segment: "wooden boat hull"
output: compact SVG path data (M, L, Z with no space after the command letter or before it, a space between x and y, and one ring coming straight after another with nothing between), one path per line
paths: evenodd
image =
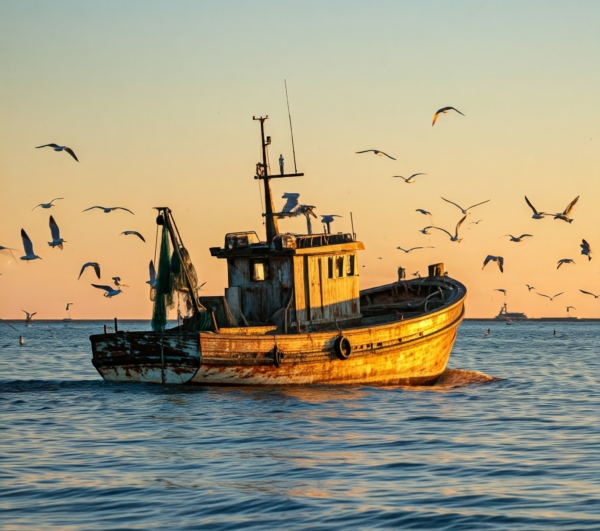
M174 331L158 332L123 332L91 336L95 367L105 380L177 384L190 383L204 385L286 385L367 383L378 384L423 385L434 383L445 370L456 336L458 327L464 316L465 290L453 303L415 317L371 326L362 326L335 331L279 335L253 334L251 329L224 331L217 333L197 333ZM352 352L348 359L342 359L336 349L336 341L342 334L352 346Z

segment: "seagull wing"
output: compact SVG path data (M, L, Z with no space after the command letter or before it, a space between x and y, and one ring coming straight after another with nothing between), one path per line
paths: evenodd
M497 259L499 270L500 268L501 273L503 273L503 269L504 259L503 257L498 257Z
M43 205L44 204L40 204L38 205L32 209L32 211L36 209L34 208L38 208L38 207Z
M281 197L286 199L286 203L282 210L283 213L287 213L291 212L294 208L298 206L298 199L301 194L295 193L286 193Z
M560 295L564 294L564 292L561 292L557 294L552 297L553 298L555 298L559 296Z
M53 240L59 240L60 238L60 233L59 228L54 219L53 216L50 216L49 221L49 225L51 232L51 233Z
M141 240L145 242L145 240L144 238L139 232L135 231L125 231L120 234L122 235L134 235L138 236Z
M105 208L106 207L98 206L93 206L89 208L82 211L83 212L98 208L99 209L100 209L104 210Z
M30 317L32 317L38 313L36 312L35 312L31 314Z
M397 160L397 159L393 157L382 151L380 151L380 153L393 160Z
M443 231L444 232L451 238L453 237L451 233L450 233L446 230L440 227L436 227L432 226L431 227L427 227L427 228L431 228Z
M464 116L465 116L464 114L457 109L453 107L446 107L445 110L453 110Z
M441 197L443 200L454 205L458 208L463 212L464 212L464 209L457 204L453 202L442 197Z
M65 147L64 150L72 156L75 160L79 162L77 157L71 148L67 147Z
M428 175L425 173L414 173L416 174L412 174L409 178L410 179L417 177L415 176L424 175Z
M533 235L529 234L523 234L518 238L521 239L525 237L533 237Z
M491 199L489 200L488 200L478 203L467 208L467 210L468 210L475 207L488 202L492 200Z
M404 180L406 182L408 179L402 176L398 175L396 176L392 176L392 178L400 178Z
M361 151L354 153L359 154L370 152L374 152L377 150L371 149L367 150Z
M113 291L114 289L113 287L105 285L102 285L90 284L94 287L100 289L102 289L108 292Z
M535 292L540 296L541 296L551 299L551 297L547 295L543 294L539 292Z
M23 243L24 249L26 255L32 255L34 254L32 242L25 231L21 228L21 235Z
M61 198L55 198L50 201L50 205L51 204L55 201L57 200L61 200L65 198L59 197Z
M54 143L50 143L52 144L41 145L43 146L37 146L36 148L50 147L54 148L59 147L61 147Z
M586 294L596 297L594 298L598 298L598 296L590 292L583 290L580 289L579 291L585 294Z
M485 268L485 267L490 261L498 259L496 258L498 257L491 255L487 255L484 261L482 269Z
M566 208L563 213L563 215L568 216L577 202L580 196L577 196Z
M126 208L122 207L115 207L111 208L114 209L112 210L121 209L129 212L134 215L135 215L132 211Z
M455 230L455 238L459 237L458 236L458 231L460 227L465 220L467 216L465 215L457 224Z
M97 263L91 263L92 267L93 266L98 279L102 278L101 277L101 274L100 265Z
M526 196L524 196L527 204L532 209L533 213L537 215L539 213L531 203Z

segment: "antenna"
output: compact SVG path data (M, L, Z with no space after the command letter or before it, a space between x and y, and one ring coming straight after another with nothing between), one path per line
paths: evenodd
M354 230L353 215L352 211L351 213L350 211L350 215L352 230L353 240L356 240L356 234Z
M286 94L286 98L288 113L289 120L290 126L291 138L293 154L294 164L294 173L297 173L296 159L293 135L293 131L291 117L287 87L287 83L285 79L284 80L285 90Z

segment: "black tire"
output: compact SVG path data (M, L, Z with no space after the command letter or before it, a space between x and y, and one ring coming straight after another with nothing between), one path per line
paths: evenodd
M341 335L336 338L334 345L334 351L337 356L342 360L347 360L350 356L352 352L352 346L349 340L345 336Z
M281 365L284 357L284 353L276 346L275 346L272 352L273 360L276 367L279 368Z

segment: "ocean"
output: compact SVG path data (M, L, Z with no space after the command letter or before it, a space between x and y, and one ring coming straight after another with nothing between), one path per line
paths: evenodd
M34 322L30 328L12 321L18 332L0 322L0 528L6 530L234 530L243 529L332 530L363 529L567 530L600 529L600 323L554 322L505 323L463 322L446 373L440 384L426 388L377 387L372 385L258 388L211 388L105 383L92 366L89 334L102 332L104 322ZM120 330L148 329L148 323L122 321ZM19 334L26 338L23 347L18 344Z

